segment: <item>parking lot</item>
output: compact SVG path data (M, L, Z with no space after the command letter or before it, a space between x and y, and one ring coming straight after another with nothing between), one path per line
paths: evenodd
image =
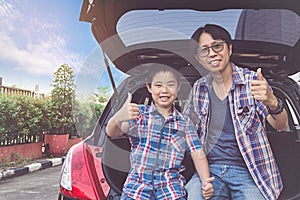
M52 200L57 199L58 195L59 185L59 180L61 165L59 166L53 167L46 169L41 170L17 177L1 180L0 181L0 193L1 199L18 200L22 199L25 200Z

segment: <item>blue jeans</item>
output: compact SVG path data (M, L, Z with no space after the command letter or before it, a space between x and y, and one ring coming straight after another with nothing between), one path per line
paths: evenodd
M121 200L136 200L128 196L124 193L122 193L122 195L120 199ZM154 194L153 192L153 196L152 194L149 200L156 200L156 198ZM186 200L186 197L182 197L178 199L175 200Z
M128 196L124 193L122 193L122 195L120 199L121 200L136 200ZM155 200L155 198L154 194L152 195L151 196L149 200Z
M228 199L237 200L265 200L262 194L256 185L251 176L248 169L242 167L223 165L210 165L211 176L215 177L215 179L212 183L214 187L214 194L211 200L230 200ZM197 173L195 173L186 185L186 189L188 194L188 200L199 200L204 199L202 196L201 182L199 177Z

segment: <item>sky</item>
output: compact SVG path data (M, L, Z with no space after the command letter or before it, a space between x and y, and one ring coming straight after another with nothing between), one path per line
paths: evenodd
M49 93L52 88L53 74L61 64L68 64L74 70L75 80L79 84L78 88L82 88L82 91L90 90L94 92L96 83L103 72L98 66L104 64L94 61L95 59L103 61L103 57L99 59L99 47L91 31L91 23L78 21L82 4L82 0L0 0L0 74L4 86L13 86L24 89L33 90L38 83L40 93ZM130 17L130 26L125 22L123 28L126 33L127 28L136 30L131 24L137 24ZM82 75L84 71L92 71L94 77ZM87 69L82 65L90 67L94 69ZM81 73L81 77L75 77ZM159 23L163 25L169 23ZM106 78L102 80L108 82ZM154 26L161 26L156 24ZM93 67L90 63L93 63Z
M108 83L108 78L100 78L104 68L102 53L91 31L91 23L78 21L83 0L0 0L0 74L4 86L14 86L20 88L31 90L35 90L35 85L38 84L40 93L49 93L52 88L53 74L61 64L68 64L74 70L75 78L75 83L84 93L88 90L92 92L100 81ZM209 16L206 12L205 17L195 12L188 16L176 13L158 12L157 10L156 17L167 14L166 17L161 18L165 21L157 20L148 20L148 16L153 17L153 13L149 12L149 14L142 17L134 17L129 14L121 20L123 26L118 27L118 30L124 33L124 42L133 43L140 39L142 40L151 38L153 34L149 34L149 27L153 30L158 30L155 34L161 33L162 36L167 36L170 40L170 31L174 33L174 37L178 37L178 32L173 29L182 29L179 35L185 34L188 38L199 24L199 19L209 20L211 22L218 23L216 15ZM222 12L218 13L220 19L228 22L226 27L232 35L235 29L237 17L241 11L237 11L223 16ZM177 25L172 24L167 20L174 20L177 16L179 22L184 16L189 25L180 23ZM139 24L144 24L146 19L148 25L142 29L137 29ZM138 38L135 34L130 34L130 32L137 33L140 31L148 34L140 34ZM86 71L94 76L87 75L86 77ZM165 30L169 30L167 35Z
M83 22L79 21L79 17L82 3L82 0L0 0L0 77L3 78L2 82L4 86L14 86L25 89L33 90L38 83L40 92L45 93L50 92L52 88L53 74L61 64L67 64L73 68L75 74L79 72L82 65L88 56L98 45L91 32L90 23Z

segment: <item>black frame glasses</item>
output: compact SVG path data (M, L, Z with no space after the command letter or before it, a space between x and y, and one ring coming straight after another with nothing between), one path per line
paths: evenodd
M224 48L224 43L227 43L223 41L224 42L217 42L212 45L208 47L203 47L205 48L199 47L197 50L197 55L200 57L205 57L209 55L210 49L211 49L216 53L221 52Z

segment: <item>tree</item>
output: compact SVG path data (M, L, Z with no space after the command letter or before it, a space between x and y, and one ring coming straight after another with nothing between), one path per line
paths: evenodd
M97 119L100 116L104 109L104 108L108 101L111 95L110 88L109 86L100 86L97 88L97 92L95 93L96 103L94 103L94 108Z
M53 88L51 92L52 100L52 130L57 134L71 133L75 131L74 128L74 121L72 113L72 103L75 96L75 87L73 71L71 67L66 64L62 64L57 70L54 74L54 79L52 84Z
M106 103L108 102L110 95L109 90L109 86L108 86L103 87L101 86L97 88L97 92L92 96L92 102L88 101L84 102L78 101L74 101L73 107L73 111L74 119L76 119L76 123L75 121L76 126L77 134L84 138L91 134L97 122L97 120L103 111Z
M109 86L101 86L97 88L97 92L95 93L96 101L101 104L106 104L108 102L110 95L109 89L110 90Z

